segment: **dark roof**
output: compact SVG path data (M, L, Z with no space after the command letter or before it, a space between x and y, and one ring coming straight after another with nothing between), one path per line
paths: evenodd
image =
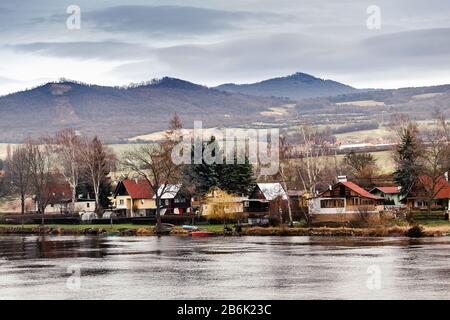
M49 196L48 201L50 204L54 204L71 201L72 195L72 190L69 184L67 183L54 183L47 187L47 191L48 195Z

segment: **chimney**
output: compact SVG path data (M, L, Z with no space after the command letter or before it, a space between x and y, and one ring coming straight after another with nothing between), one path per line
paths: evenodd
M444 176L447 182L449 181L449 176L448 171L444 173Z
M347 177L345 175L341 175L337 177L338 182L347 182Z

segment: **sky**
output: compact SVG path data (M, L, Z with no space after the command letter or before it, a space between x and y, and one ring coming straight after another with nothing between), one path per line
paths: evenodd
M10 1L0 0L0 94L6 94L63 78L104 85L125 85L167 76L179 78L212 87L224 83L249 83L300 72L308 73L321 78L336 80L360 88L392 88L443 84L450 83L450 1L446 0L251 0L97 0L32 0ZM81 11L79 16L69 9L74 5Z

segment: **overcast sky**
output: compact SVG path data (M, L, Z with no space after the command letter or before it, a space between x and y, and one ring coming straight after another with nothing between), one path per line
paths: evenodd
M245 83L301 72L346 83L359 88L367 87L390 88L450 83L450 1L446 0L328 0L154 0L99 0L20 0L0 4L0 95L64 77L90 83L109 85L121 85L167 76L175 77L210 86L228 82ZM71 30L66 26L67 6L75 4L81 9L81 30ZM381 11L381 29L369 29L367 7L377 5Z

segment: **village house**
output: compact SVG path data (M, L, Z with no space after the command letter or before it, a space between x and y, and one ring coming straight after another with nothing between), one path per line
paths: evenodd
M171 214L181 214L192 213L191 200L191 195L183 189L181 184L169 184L166 188L163 184L158 190L158 194L161 194L161 208L160 215ZM153 199L156 200L156 196L153 196Z
M416 210L427 210L430 195L433 195L433 199L431 202L431 210L448 210L450 207L450 185L446 176L441 176L433 183L429 177L425 176L421 176L413 186L410 191L405 197L403 201L409 209ZM432 192L433 185L434 183L434 189Z
M400 188L397 186L377 186L370 190L370 193L383 198L385 199L385 206L400 206L402 205L401 201L402 199L400 192Z
M257 183L253 191L248 198L248 200L244 201L244 211L248 213L248 220L249 224L267 224L270 217L278 219L281 217L284 220L288 219L288 207L287 203L288 195L280 183L276 182L277 183Z
M118 216L131 217L141 217L154 215L156 211L156 203L154 198L154 194L151 189L150 185L147 180L125 179L118 183L113 194L113 210Z
M207 216L217 210L224 210L225 213L229 213L244 214L244 203L249 198L240 196L232 195L224 191L217 187L214 187L208 192L204 196L200 211L203 216Z
M48 187L47 193L48 197L47 204L45 210L45 214L66 214L71 212L72 198L72 190L68 183L55 183ZM95 201L88 196L78 194L76 200L74 207L74 212L77 213L94 212L95 208ZM38 207L37 203L34 203L34 207L35 211L38 211Z
M345 221L358 220L367 215L374 217L384 210L384 198L370 193L361 187L341 176L338 183L337 183L317 196L309 200L309 213L313 222L332 221L336 222Z

